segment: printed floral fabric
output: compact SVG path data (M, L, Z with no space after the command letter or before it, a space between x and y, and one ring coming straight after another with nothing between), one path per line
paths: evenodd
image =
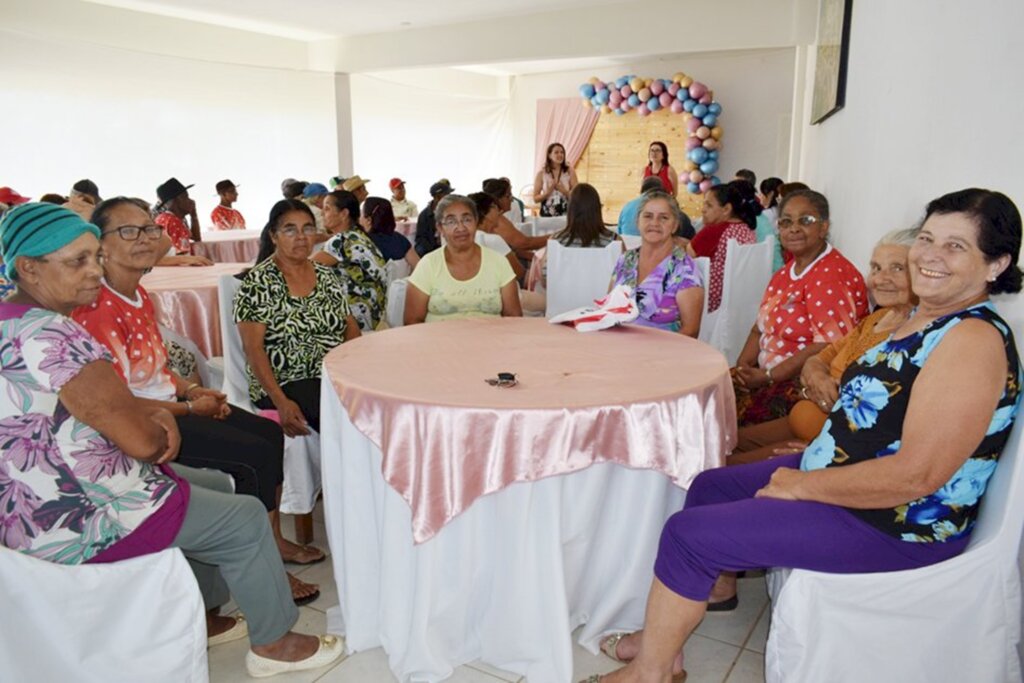
M639 248L627 251L617 261L613 274L616 285L623 284L633 288L639 310L639 316L635 322L641 325L677 332L681 327L680 314L676 301L676 293L685 288L703 286L699 270L694 260L676 246L669 256L658 265L643 281L638 283Z
M106 349L75 322L50 310L32 309L20 316L0 322L0 541L2 545L44 560L65 564L84 563L132 532L162 507L177 484L157 468L127 456L98 432L73 417L59 400L58 392L90 362L112 359Z
M16 284L5 277L4 265L2 261L0 261L0 300L6 299L16 288Z
M839 397L819 435L804 452L800 468L806 471L831 467L840 467L894 454L900 449L903 423L914 382L926 360L950 329L966 318L985 320L998 329L1003 338L1008 364L1006 385L984 438L973 454L944 485L932 494L893 509L849 510L854 514L884 532L908 542L942 542L958 538L969 533L975 521L979 504L1000 453L1008 438L1018 407L1021 382L1021 368L1012 332L988 302L936 320L919 332L900 340L888 338L870 349L844 372Z
M360 228L353 228L333 236L325 243L324 251L338 261L335 271L342 282L348 298L349 307L361 330L366 331L374 331L381 320L385 312L387 286L386 261L376 246Z
M349 309L343 288L330 268L314 262L317 283L309 296L293 297L283 276L272 258L262 262L248 272L234 300L234 321L239 322L253 322L265 325L264 347L276 380L280 386L299 380L320 378L322 361L325 354L343 342ZM247 364L250 398L255 403L268 395Z

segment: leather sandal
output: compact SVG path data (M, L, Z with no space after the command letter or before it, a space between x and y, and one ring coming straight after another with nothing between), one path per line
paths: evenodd
M262 678L288 672L301 671L320 668L345 658L345 642L343 638L332 635L324 635L319 638L320 642L317 651L308 657L299 661L289 662L271 659L259 655L251 650L247 653L245 662L248 675L255 678Z
M600 641L599 648L603 654L615 661L626 664L632 659L622 659L617 654L617 647L619 643L623 638L633 634L625 632L618 632L610 635ZM672 683L683 683L686 679L688 673L684 670L672 676ZM584 683L600 683L600 675L594 675L587 679Z

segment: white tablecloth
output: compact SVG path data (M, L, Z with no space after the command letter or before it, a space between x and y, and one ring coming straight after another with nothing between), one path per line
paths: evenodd
M614 630L634 630L641 627L660 530L667 516L681 508L685 494L662 473L597 463L581 472L513 485L478 500L427 543L413 545L410 506L382 479L382 452L353 427L330 381L324 381L322 400L322 467L326 525L341 605L328 610L329 632L344 632L352 652L383 646L388 653L390 668L400 681L434 682L448 678L456 666L477 660L527 676L532 683L573 681L571 631L584 623L579 642L595 653L601 635Z

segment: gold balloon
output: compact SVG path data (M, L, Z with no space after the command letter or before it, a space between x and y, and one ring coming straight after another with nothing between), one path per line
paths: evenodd
M587 81L591 84L596 86L600 81L599 77L593 76Z
M683 80L686 76L687 75L682 72L678 72L673 75L672 80L673 82L678 83Z
M612 110L611 111L611 107L608 104L604 104L601 109L602 113L606 114L610 114Z
M697 169L698 167L696 163L688 159L684 162L683 167L684 171L689 172Z
M637 92L644 87L644 81L638 77L630 80L630 86L633 92Z
M581 100L583 108L589 108L593 106L589 99L584 98Z
M679 82L680 87L687 88L694 82L692 78L688 76L684 76Z
M715 125L711 130L711 136L716 140L720 140L723 134L723 130L721 126Z

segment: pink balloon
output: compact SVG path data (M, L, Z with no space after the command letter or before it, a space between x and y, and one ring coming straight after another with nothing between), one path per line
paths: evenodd
M642 103L637 109L638 113L642 116L646 116L651 113L649 109L646 104L646 103Z
M711 150L716 150L719 146L719 141L712 137L708 137L703 140L702 146L706 149Z
M701 142L699 138L693 137L689 137L685 144L687 151L694 149L701 146Z
M655 79L652 83L650 87L652 94L657 95L661 95L665 90L663 82L659 79Z
M699 170L695 170L690 172L689 176L690 182L699 183L704 179L703 175Z
M701 192L706 192L713 186L713 182L709 179L705 179L699 183L699 187Z
M688 132L694 135L698 129L703 126L701 120L695 117L691 117L686 124Z
M680 86L678 82L672 82L668 87L668 91L670 95L675 96L679 90Z
M673 98L673 100L670 105L670 109L673 113L678 114L683 112L684 110L683 104L677 100Z
M689 87L689 93L691 98L698 100L708 91L707 86L699 82L693 82Z
M705 93L699 100L700 104L708 105L712 103L712 98L710 93Z
M674 102L679 102L668 93L663 91L659 97L659 101L662 107L668 107Z
M614 108L619 106L623 98L618 91L613 89L609 94L609 105Z
M595 86L595 91L599 91L607 89L607 84L604 83L599 81Z
M628 98L633 92L631 87L627 84L622 87L619 91L621 96L624 98Z
M623 98L619 106L622 111L627 112L632 108L627 99Z
M706 139L710 137L710 129L706 126L700 126L696 132L696 136L702 140Z

